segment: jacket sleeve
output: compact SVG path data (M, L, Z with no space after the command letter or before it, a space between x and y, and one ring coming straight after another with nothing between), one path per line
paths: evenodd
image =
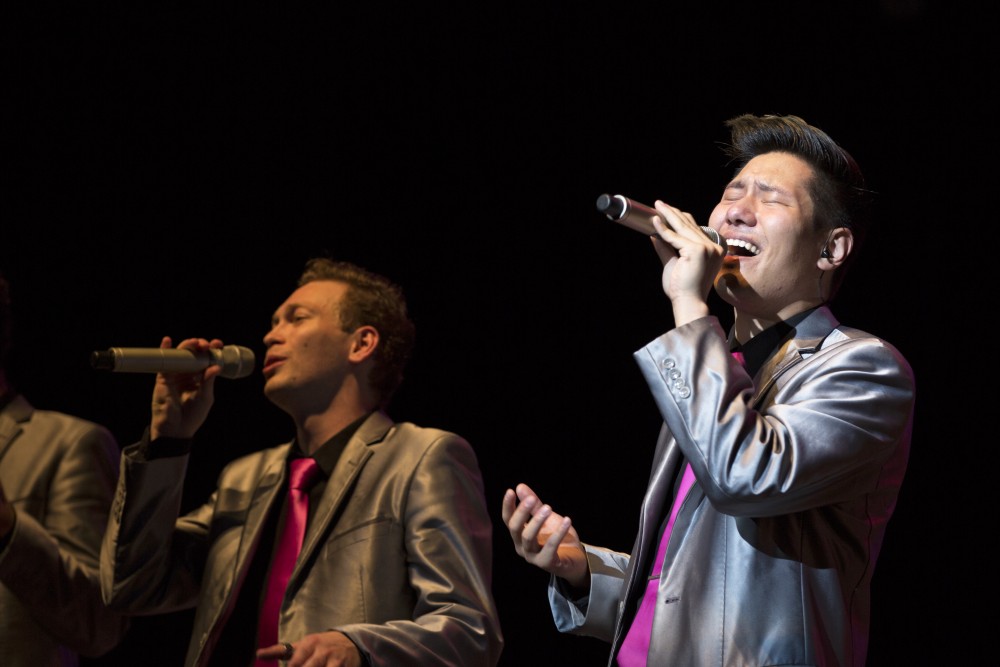
M561 632L595 637L608 642L612 641L627 569L630 558L627 554L585 544L590 572L590 587L588 595L582 598L573 598L562 580L554 576L550 580L548 591L550 607L556 627Z
M208 541L209 524L213 500L179 519L188 454L146 460L142 453L145 440L125 448L121 457L121 471L102 547L100 572L103 597L110 607L132 614L160 614L193 607L197 604Z
M412 618L380 624L353 623L337 627L356 643L372 667L389 667L397 665L492 667L498 663L504 642L491 590L492 568L492 524L486 507L483 482L474 452L466 440L443 431L425 451L409 481L404 520L405 545L409 584L416 593L416 603Z
M127 619L103 605L99 580L99 559L102 536L107 522L117 469L118 445L110 432L99 425L62 416L62 431L58 435L65 443L51 479L44 517L39 520L25 512L18 514L10 542L0 557L0 581L13 592L35 620L61 644L84 656L97 656L106 653L120 642L128 627Z

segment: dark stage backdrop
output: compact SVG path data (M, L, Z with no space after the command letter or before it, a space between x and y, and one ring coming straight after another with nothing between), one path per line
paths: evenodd
M307 257L324 254L365 265L403 284L418 331L418 348L391 416L462 433L477 450L496 527L494 585L507 643L501 665L605 665L607 647L596 640L558 635L547 610L544 574L517 559L499 521L504 489L524 480L575 522L584 540L628 551L660 419L630 355L671 325L655 254L644 237L607 221L594 207L600 193L624 193L648 204L661 198L706 220L730 173L716 144L726 138L723 121L740 113L794 113L827 130L856 156L879 195L879 226L835 306L842 321L888 338L911 360L919 385L910 471L875 575L870 665L976 664L986 619L969 600L987 584L978 571L994 519L982 496L990 440L980 425L990 367L978 347L984 328L969 303L990 285L976 276L994 208L972 171L990 138L979 90L986 80L987 21L930 0L848 2L608 6L476 4L449 7L368 2L322 10L203 6L28 6L7 10L2 26L3 107L0 266L12 283L17 315L16 378L35 405L77 414L109 425L123 446L137 440L147 422L152 376L103 373L89 368L90 352L114 346L156 347L162 335L217 337L262 353L271 313L290 291ZM186 503L204 501L222 464L241 453L291 438L290 422L264 400L257 375L217 383L217 399L188 472ZM89 666L180 665L192 615L183 611L137 620L123 646Z

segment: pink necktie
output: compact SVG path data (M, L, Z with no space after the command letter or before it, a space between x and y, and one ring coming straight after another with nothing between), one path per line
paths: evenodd
M265 601L262 608L258 628L258 647L263 648L278 643L278 622L281 607L290 575L295 566L305 532L308 512L308 490L319 471L315 458L300 458L290 461L289 492L286 520L270 570ZM257 661L257 665L274 665L276 661Z
M654 610L662 565L669 537L677 514L694 480L694 475L690 465L686 463L679 490L676 496L667 525L661 538L655 560L655 564L638 611L627 634L617 657L618 667L646 667L647 657Z

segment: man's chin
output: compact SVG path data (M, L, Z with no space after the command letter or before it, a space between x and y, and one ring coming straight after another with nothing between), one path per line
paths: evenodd
M276 398L280 397L285 387L283 385L278 379L273 376L264 381L263 392L265 397L274 402Z

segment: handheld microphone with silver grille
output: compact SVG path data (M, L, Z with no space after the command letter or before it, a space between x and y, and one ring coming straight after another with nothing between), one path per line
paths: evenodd
M255 355L251 349L235 345L227 345L220 349L213 349L203 352L197 352L185 349L112 347L105 351L94 351L91 356L91 364L94 369L118 372L143 373L192 373L201 371L210 366L220 366L222 370L218 376L232 379L246 377L252 373L255 363Z
M647 235L655 235L656 231L652 223L652 217L660 214L654 209L621 195L602 194L597 200L597 208L611 220ZM716 243L726 248L726 242L716 230L706 226L699 227L705 235Z

